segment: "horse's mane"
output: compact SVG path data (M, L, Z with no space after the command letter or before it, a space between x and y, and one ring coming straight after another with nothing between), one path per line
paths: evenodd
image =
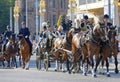
M99 27L100 29L100 24L98 22L93 28L93 32L94 34L97 30L98 32Z

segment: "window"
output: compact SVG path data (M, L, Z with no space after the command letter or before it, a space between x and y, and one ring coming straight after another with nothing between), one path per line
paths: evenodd
M66 0L60 0L61 2L60 1L61 5L61 9L65 8L64 7L65 2L64 1Z
M86 4L86 0L79 0L79 5L81 5Z
M56 23L56 15L53 15L53 25L57 24Z
M50 0L50 6L51 8L55 8L55 0Z

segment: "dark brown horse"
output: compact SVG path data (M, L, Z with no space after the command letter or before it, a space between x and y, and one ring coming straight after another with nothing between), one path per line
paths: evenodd
M26 40L22 35L19 35L19 52L22 59L22 67L23 69L26 68L24 69L29 70L29 63L31 55L30 53L30 49L29 45Z
M88 62L89 60L89 62L92 67L92 75L95 76L96 76L96 72L97 68L98 65L100 60L99 60L100 44L101 40L102 40L106 41L107 37L107 31L104 25L105 24L98 23L88 35L87 34L85 38L84 33L79 33L73 36L72 44L72 48L74 59L74 67L76 64L78 60L79 62L80 55L82 54L83 71L83 74L86 75L87 73L85 62L89 63ZM94 65L93 56L95 55L96 66L94 70Z
M6 67L10 67L10 65L16 66L17 67L16 59L15 55L17 50L17 46L16 41L15 34L12 34L9 39L8 43L6 44L5 53L4 51L3 55L5 59L8 63L8 66ZM9 63L11 62L11 64ZM11 60L12 60L13 61L11 61Z
M113 27L109 29L108 32L108 36L109 40L108 41L103 43L102 48L102 52L101 50L102 54L101 52L102 60L102 74L103 72L104 61L106 61L107 75L108 76L110 76L109 69L109 65L108 58L112 56L114 57L115 61L115 73L116 73L120 72L118 70L118 63L117 59L118 51L118 42L115 37L116 37L117 31L115 28L117 27L111 26Z

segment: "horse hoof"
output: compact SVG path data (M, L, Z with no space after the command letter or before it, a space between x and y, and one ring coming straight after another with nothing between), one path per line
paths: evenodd
M107 74L107 77L110 77L110 74Z
M26 68L26 70L29 70L29 68Z
M63 73L65 73L65 70L62 70Z
M53 70L57 72L58 70L57 69Z
M83 73L84 76L87 76L87 73Z
M115 70L115 73L118 74L120 72L117 70Z
M68 71L68 74L71 74L71 71Z
M97 77L94 73L93 77L96 78Z
M105 73L102 73L102 75L105 75Z

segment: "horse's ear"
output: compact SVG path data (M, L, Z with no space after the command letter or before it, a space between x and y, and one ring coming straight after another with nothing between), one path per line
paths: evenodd
M115 28L116 30L116 26L112 26L114 25L110 26L109 28L114 30Z
M105 24L100 22L99 21L100 28L104 28L105 26Z

